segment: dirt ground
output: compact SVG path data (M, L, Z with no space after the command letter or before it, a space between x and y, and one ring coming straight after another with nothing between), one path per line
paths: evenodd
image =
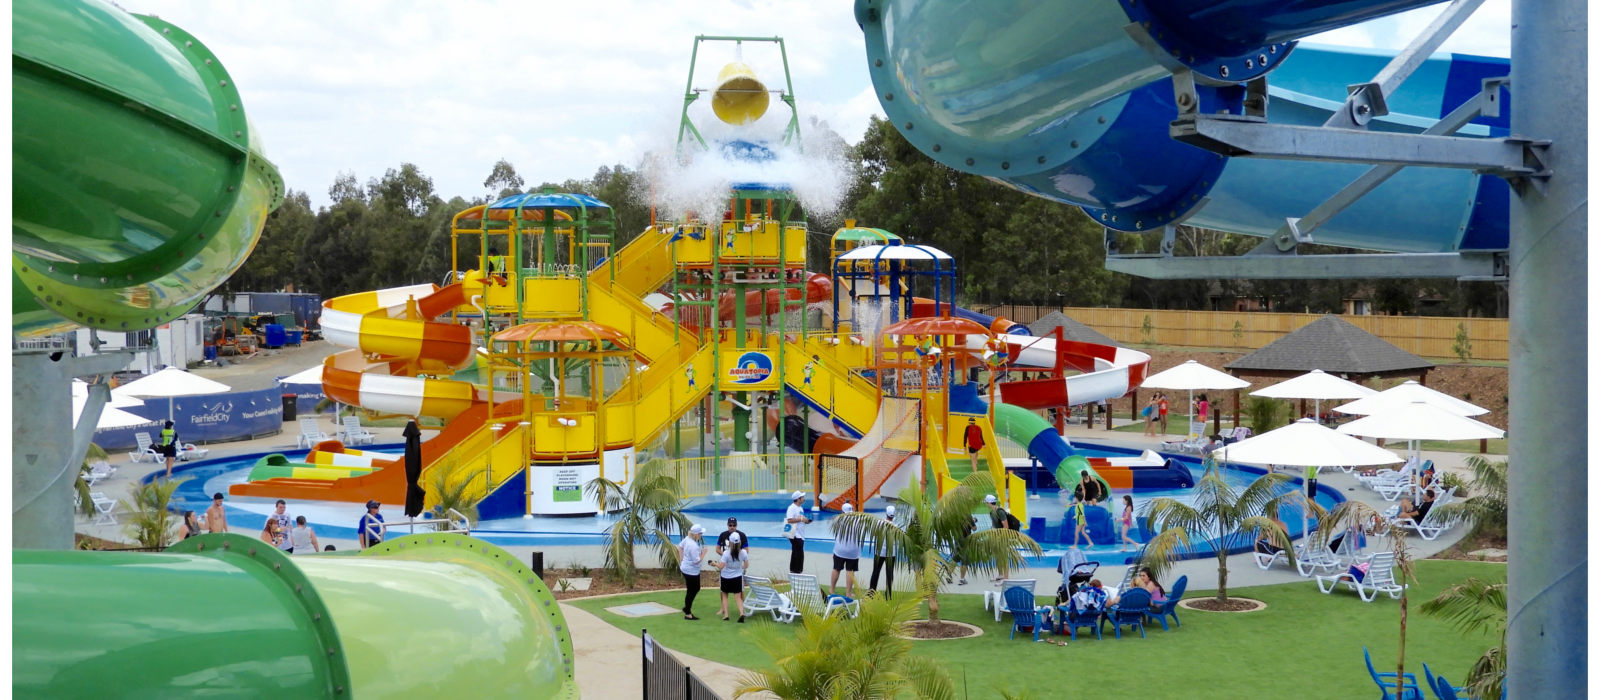
M1508 428L1508 368L1501 366L1487 366L1468 364L1438 364L1427 375L1426 386L1491 410L1488 414L1473 418L1503 429ZM1163 371L1191 359L1218 370L1244 354L1236 352L1217 352L1159 347L1154 349L1140 349L1152 356L1151 373ZM1370 381L1366 385L1382 390L1403 382L1403 378ZM1257 389L1274 382L1254 380ZM1223 415L1231 415L1232 407L1228 405Z

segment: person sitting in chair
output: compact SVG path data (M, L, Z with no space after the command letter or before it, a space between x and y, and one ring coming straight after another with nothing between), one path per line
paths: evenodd
M1415 522L1420 523L1426 516L1433 506L1436 497L1434 491L1428 489L1424 494L1424 500L1422 504L1414 506L1409 498L1402 498L1399 516L1401 518L1408 518Z

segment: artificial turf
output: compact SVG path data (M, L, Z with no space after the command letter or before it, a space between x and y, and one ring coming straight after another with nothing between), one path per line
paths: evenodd
M1179 609L1183 626L1164 633L1158 624L1142 639L1124 629L1123 639L1096 640L1084 630L1066 647L1033 642L1021 632L1009 641L1010 620L997 624L976 595L941 595L943 618L981 626L986 633L973 639L918 642L914 652L939 660L956 682L959 697L999 699L1002 687L1036 697L1159 698L1319 697L1324 698L1369 697L1377 690L1364 667L1360 649L1367 646L1379 671L1393 671L1399 640L1399 602L1383 596L1368 604L1344 589L1323 596L1310 578L1303 582L1229 590L1233 594L1265 601L1269 608L1254 613L1212 613ZM755 626L776 624L763 614L741 626L715 619L716 591L704 591L695 606L701 621L685 621L679 614L630 619L604 611L608 607L655 600L675 609L682 606L681 590L569 602L636 636L643 627L670 649L739 667L756 668L769 661L743 632ZM1418 614L1419 605L1449 585L1471 577L1504 582L1505 564L1462 561L1427 560L1416 563L1406 644L1406 670L1422 678L1422 662L1459 684L1471 663L1495 641L1483 634L1463 635L1437 618ZM1186 597L1212 595L1199 590Z

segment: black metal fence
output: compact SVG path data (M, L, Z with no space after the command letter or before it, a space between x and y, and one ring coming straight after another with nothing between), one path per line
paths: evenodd
M643 700L722 700L719 696L687 667L649 635L648 630L642 630Z

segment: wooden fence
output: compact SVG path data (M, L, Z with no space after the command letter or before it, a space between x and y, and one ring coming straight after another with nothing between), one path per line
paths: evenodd
M1260 348L1321 318L1324 314L1252 312L1192 311L1010 305L980 307L981 312L1001 316L1026 325L1056 310L1120 342L1134 347L1146 343L1168 346L1211 348L1249 352ZM1423 357L1456 361L1457 333L1464 328L1470 347L1470 360L1505 361L1509 359L1508 318L1480 318L1359 315L1337 315L1341 319L1367 331L1404 350Z

